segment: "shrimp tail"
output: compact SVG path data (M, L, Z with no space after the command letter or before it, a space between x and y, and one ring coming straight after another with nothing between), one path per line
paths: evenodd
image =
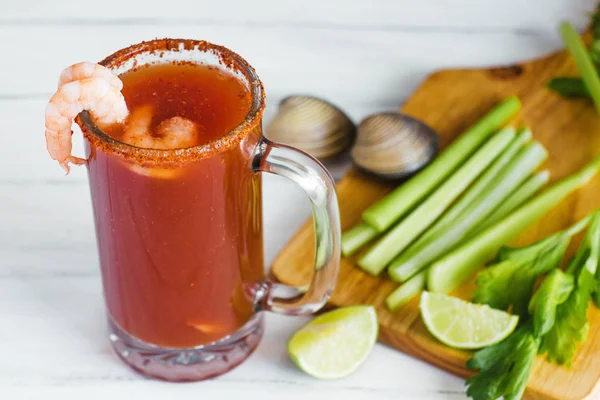
M79 165L83 165L87 164L87 161L88 160L73 156L69 156L63 161L59 161L59 165L64 169L66 173L67 176L70 172L70 165L68 164Z

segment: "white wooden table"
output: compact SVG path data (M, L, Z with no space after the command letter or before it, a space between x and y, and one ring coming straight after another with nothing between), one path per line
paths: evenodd
M397 108L429 71L446 67L503 64L539 56L561 46L555 29L561 19L571 19L582 29L595 0L305 0L292 2L272 0L203 1L195 0L143 1L143 8L125 0L105 0L94 3L77 0L0 0L0 46L4 52L0 59L0 399L108 399L218 398L223 399L298 399L317 398L464 399L463 381L379 344L364 367L347 379L331 382L314 380L295 369L285 355L286 338L307 319L268 315L266 336L256 353L242 366L218 379L195 384L169 384L146 380L130 371L112 354L105 334L102 296L93 225L85 168L76 168L68 178L46 154L43 136L43 112L62 68L77 61L96 61L124 46L155 37L180 37L204 39L228 46L243 55L256 67L266 86L269 99L268 121L281 97L297 92L322 96L344 108L356 121L375 111ZM270 177L265 182L266 255L269 262L308 215L308 201L289 183ZM81 152L81 140L76 140L76 148Z

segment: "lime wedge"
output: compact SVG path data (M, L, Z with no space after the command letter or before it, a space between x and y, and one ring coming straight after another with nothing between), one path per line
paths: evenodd
M431 293L426 291L421 294L420 307L421 314L428 331L441 342L452 347L462 349L476 349L484 347L500 342L513 332L518 322L518 317L505 312L491 308L486 305L475 304L439 293Z
M377 339L378 333L378 325L376 311L372 306L348 306L318 316L295 333L288 342L288 352L291 359L301 370L314 377L322 379L335 379L344 377L355 371L366 359L370 353Z

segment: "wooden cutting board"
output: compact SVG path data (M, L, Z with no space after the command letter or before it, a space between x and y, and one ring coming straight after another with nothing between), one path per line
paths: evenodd
M544 167L551 171L554 182L576 171L600 152L600 120L589 100L565 100L548 91L544 86L553 76L578 76L573 60L564 50L541 59L504 68L445 70L430 75L403 106L402 112L425 121L440 134L443 147L502 100L516 94L524 104L515 125L526 125L532 128L535 138L549 150L550 156ZM344 306L356 304L371 304L377 308L380 324L380 342L456 374L465 377L472 374L464 367L470 353L451 349L439 343L426 331L418 311L418 301L414 300L394 313L388 312L383 301L396 285L384 277L369 276L356 267L354 258L343 258L337 285L330 301L331 306ZM591 327L588 339L580 348L570 369L551 364L539 357L534 366L526 394L527 399L581 399L593 397L600 379L600 311L590 306ZM527 244L569 225L600 205L600 177L572 195L517 239L516 244ZM309 283L314 253L314 239L312 221L307 222L280 253L273 264L272 273L281 282L297 286ZM337 190L341 212L342 229L348 228L359 222L362 211L389 192L393 188L364 176L356 170L352 170L338 183ZM469 299L474 286L472 280L452 294ZM582 237L578 237L574 244L578 244Z

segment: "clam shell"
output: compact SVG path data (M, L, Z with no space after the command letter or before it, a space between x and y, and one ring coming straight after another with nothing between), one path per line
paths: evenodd
M353 142L355 135L355 127L351 120L339 109L333 105L319 98L308 96L290 96L281 101L277 114L267 128L266 133L268 138L299 148L320 159L330 157L349 149Z
M375 114L365 119L359 124L356 141L351 151L351 156L355 164L361 169L387 179L397 179L406 177L421 169L435 157L438 149L438 137L434 130L422 122L408 116L394 112L387 112Z

